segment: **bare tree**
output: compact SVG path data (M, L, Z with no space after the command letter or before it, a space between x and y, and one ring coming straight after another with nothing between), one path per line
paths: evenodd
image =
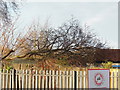
M5 27L2 25L0 27L0 57L2 60L5 59L11 55L11 53L15 52L18 48L20 45L16 44L19 43L17 42L21 40L20 36L20 32L19 34L16 28L16 24L14 24L18 21L17 20L13 22L10 23L12 24L10 24ZM21 43L23 42L22 40Z
M17 54L21 57L22 55L22 57L26 57L26 56L30 57L35 56L41 56L42 54L40 53L45 52L45 48L47 50L46 46L48 37L48 26L46 25L42 26L38 24L32 24L29 28L28 26L28 31L25 35L21 40L25 42L21 43L21 41L17 44L20 45L21 45L19 49L18 50L19 53Z
M29 56L27 57L35 56L39 56L42 58L40 59L45 59L49 57L50 58L59 58L66 55L67 56L67 60L71 63L72 62L73 64L73 62L75 63L77 61L76 65L77 64L79 65L84 64L84 65L88 62L92 63L95 61L94 57L96 49L103 49L107 48L106 43L102 43L99 39L96 38L95 34L89 32L89 27L87 26L84 27L84 30L80 25L78 20L72 18L71 20L57 28L52 28L44 27L44 29L43 29L38 25L34 25L29 28L31 30L25 38L26 38L25 42L21 50L23 49L28 51L22 56L20 57L24 57ZM73 60L76 58L77 58L76 61Z
M6 0L0 0L0 20L1 24L5 24L5 25L11 22L11 20L13 16L11 16L15 13L16 15L18 12L19 7L18 9L19 2L18 4L17 0L10 0L12 1Z

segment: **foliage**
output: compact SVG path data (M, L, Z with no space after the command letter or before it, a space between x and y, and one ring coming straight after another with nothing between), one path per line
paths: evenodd
M14 68L11 66L6 66L6 70L8 70L8 71Z
M102 67L105 68L109 68L107 69L112 68L112 62L108 61L110 62L102 63Z
M69 61L68 63L67 57L63 56L64 57L58 57L57 61L56 59L58 65L63 66L70 66Z

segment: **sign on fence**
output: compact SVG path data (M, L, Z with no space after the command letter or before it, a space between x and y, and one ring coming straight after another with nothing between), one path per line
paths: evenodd
M89 69L88 71L88 75L89 83L88 81L89 85L89 88L109 88L109 69Z

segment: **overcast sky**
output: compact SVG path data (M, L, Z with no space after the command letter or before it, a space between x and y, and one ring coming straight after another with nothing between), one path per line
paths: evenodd
M21 21L23 25L29 25L34 20L38 20L38 18L43 25L48 18L51 25L51 26L56 27L60 25L67 20L68 20L71 18L71 14L72 15L77 19L79 20L81 25L87 24L88 25L93 29L95 29L91 31L95 33L101 40L109 42L107 43L113 48L118 48L118 6L117 8L118 4L117 2L26 2L21 9L21 13L20 20Z

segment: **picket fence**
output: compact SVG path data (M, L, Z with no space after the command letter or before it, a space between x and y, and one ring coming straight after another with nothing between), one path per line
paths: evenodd
M88 78L87 71L65 71L57 70L59 71L51 70L4 70L4 69L0 71L0 90L3 89L10 88L14 88L14 90L17 90L21 88L22 89L34 89L32 88L37 89L47 88L45 89L55 88L53 89L60 88L88 88ZM110 75L110 88L119 88L120 90L120 72L111 72Z

